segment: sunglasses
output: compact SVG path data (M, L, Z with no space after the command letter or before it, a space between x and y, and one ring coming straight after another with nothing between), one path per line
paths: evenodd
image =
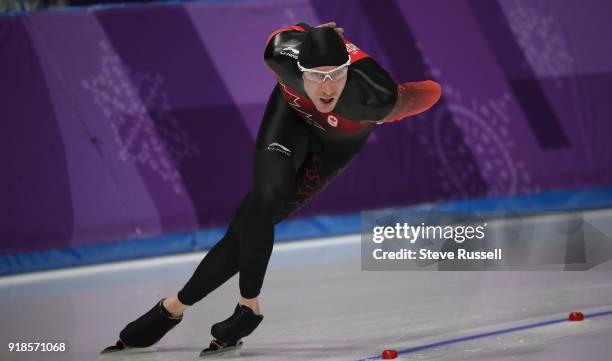
M306 68L300 65L299 60L297 63L299 70L303 73L305 78L312 81L319 83L323 83L328 77L330 81L334 82L339 80L346 76L348 72L348 67L351 61L350 55L347 62L329 71L320 71Z

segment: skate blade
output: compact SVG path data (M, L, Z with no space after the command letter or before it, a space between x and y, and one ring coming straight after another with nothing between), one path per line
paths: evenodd
M116 341L118 342L114 345L107 347L100 352L100 354L107 354L116 352L123 351L130 349L130 347L125 345L122 341Z
M229 353L233 353L239 351L243 343L242 341L238 341L235 345L231 346L227 346L217 349L211 349L210 347L205 349L201 352L199 356L200 358L204 358L210 356L224 354Z
M118 342L114 345L107 347L100 352L100 355L105 356L111 354L126 354L124 355L137 354L151 352L152 347L133 347L125 345L120 341L116 341Z

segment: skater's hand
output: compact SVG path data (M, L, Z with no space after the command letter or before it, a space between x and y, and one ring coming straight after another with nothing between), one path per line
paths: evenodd
M342 36L343 36L344 30L343 28L336 27L336 23L334 22L330 22L316 26L317 28L320 27L328 27L332 28Z

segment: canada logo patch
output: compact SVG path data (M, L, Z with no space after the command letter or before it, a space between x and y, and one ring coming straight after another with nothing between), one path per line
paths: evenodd
M334 116L333 115L329 115L327 118L327 123L333 127L337 127L338 123L338 119Z

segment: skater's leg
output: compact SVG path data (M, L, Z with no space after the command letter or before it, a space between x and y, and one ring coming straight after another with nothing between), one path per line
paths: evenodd
M278 194L288 192L281 189L273 184L268 184L264 181L255 181L251 192L245 197L232 221L224 238L213 247L202 261L188 282L178 294L176 298L180 304L173 311L179 312L186 306L193 305L234 275L240 268L241 257L240 240L244 231L246 221L252 212L257 218L259 210L252 203L257 203L265 208L270 208L269 202L274 202L275 195L269 198L270 193ZM278 172L274 169L278 167L283 169L280 173L284 174L289 178L294 178L296 170L305 157L308 141L308 127L283 99L277 85L271 95L259 131L256 143L256 152L254 163L254 173L258 179L268 171L273 178L278 178ZM246 227L251 233L250 238L257 240L271 240L268 229L256 227ZM256 253L262 250L265 256L267 246L256 247ZM292 161L294 165L292 172L287 172L288 166ZM175 299L169 296L169 303ZM258 232L263 232L263 236L259 236ZM261 242L266 246L270 242ZM268 256L265 260L266 265Z
M308 151L310 132L309 127L285 101L276 86L268 103L258 135L254 160L253 185L245 219L241 229L239 260L240 277L239 282L241 296L233 315L227 319L214 325L211 330L212 335L224 343L233 344L239 339L248 335L256 328L263 318L258 302L258 298L263 282L268 262L273 248L275 219L293 192L297 171L304 160Z
M239 281L240 293L243 299L252 299L258 296L260 292L268 262L272 251L274 239L274 217L288 199L295 185L295 169L292 159L276 152L265 150L258 150L255 155L254 182L252 193L252 201L249 205L248 214L244 222L240 242L240 277Z
M274 219L294 190L296 173L308 151L310 130L308 126L283 98L277 85L270 96L257 137L253 169L253 186L251 192L251 200L248 206L247 215L241 229L239 266L240 272L239 286L241 299L239 303L247 306L259 314L260 310L256 298L260 292L274 240Z
M158 302L155 307L145 314L127 325L120 333L120 339L115 346L108 347L103 352L119 351L128 347L146 347L155 343L182 320L182 315L187 308L235 274L238 270L238 259L239 245L238 241L241 219L245 213L249 196L247 194L238 209L224 237L207 254L183 289L176 295Z
M267 151L257 151L255 163L254 201L251 205L252 213L245 222L243 230L245 236L241 238L241 263L240 284L241 296L238 304L248 306L257 315L261 314L257 296L261 287L269 258L272 250L274 238L274 217L277 212L287 200L294 186L295 171L292 160L285 158L281 155ZM256 239L247 235L257 235Z
M274 207L275 211L272 219L264 216L266 223L260 223L259 227L268 226L272 228L275 222L279 222L299 207L307 203L330 183L350 162L361 148L367 138L367 134L362 139L358 139L339 146L335 144L323 144L323 148L319 153L310 154L300 169L292 191L289 198L283 196L285 208ZM204 350L203 354L219 351L230 345L235 345L241 338L250 334L259 324L264 317L258 313L257 296L248 298L248 294L243 293L243 280L248 280L243 275L242 262L240 271L241 279L241 299L232 316L225 320L214 325L211 330L212 335L216 338L208 349ZM256 285L260 287L265 269L265 264L260 275ZM249 238L241 237L241 256L244 250L242 242ZM264 255L260 253L258 257L266 256L265 261L269 258L269 252Z
M175 300L174 307L171 306L171 311L181 311L199 301L209 293L218 287L239 271L239 242L241 230L241 226L246 216L250 196L248 193L242 201L235 214L223 238L213 247L209 251L200 263L189 280L175 297L170 297L169 303Z
M240 282L241 290L245 287L257 288L257 293L241 298L241 303L250 307L259 315L260 311L255 298L259 292L273 243L274 224L274 216L289 196L294 187L295 169L292 159L280 153L266 150L256 150L254 165L254 184L252 190L239 209L223 239L216 244L203 259L191 278L176 297L168 297L169 311L181 314L187 306L193 305L234 275L241 266Z

